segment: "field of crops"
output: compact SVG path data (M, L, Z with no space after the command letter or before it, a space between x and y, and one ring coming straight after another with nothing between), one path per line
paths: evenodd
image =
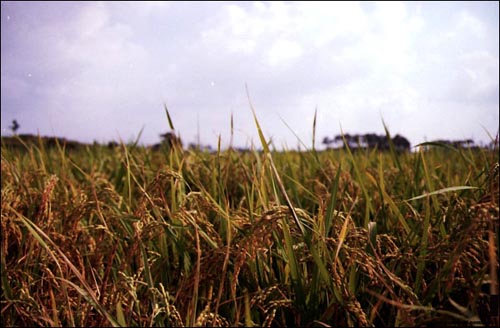
M494 149L458 149L428 145L414 152L330 150L318 152L272 151L262 135L262 151L238 152L230 149L211 153L171 147L155 151L132 144L113 147L93 145L70 150L59 144L48 149L43 143L26 144L23 150L2 146L1 155L1 303L2 326L17 326L395 326L491 325L498 324L497 236L498 228L498 141Z

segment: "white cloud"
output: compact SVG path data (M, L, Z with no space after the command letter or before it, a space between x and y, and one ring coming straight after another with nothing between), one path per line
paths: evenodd
M94 38L109 23L109 16L103 3L98 2L88 6L84 7L79 14L75 24L78 28L78 32L80 33L80 37L85 38Z
M33 96L35 91L37 102L36 107L39 111L43 110L45 114L40 115L39 120L49 130L43 133L67 135L75 138L79 137L87 141L117 138L116 131L122 128L131 129L137 134L144 123L131 118L138 114L134 108L146 108L151 106L150 99L155 99L159 108L162 101L157 88L156 79L151 76L153 69L150 65L150 56L143 47L132 39L133 34L130 26L110 19L110 7L103 3L91 3L84 5L69 18L62 31L58 25L44 25L40 32L43 36L43 51L38 54L40 61L44 63L44 68L37 68L45 78L55 77L49 83L31 84L27 93Z
M438 101L468 94L475 95L476 100L495 89L495 83L488 82L487 70L478 70L479 58L471 59L467 66L460 58L448 53L447 40L442 38L443 34L431 29L434 22L424 17L430 8L422 9L421 5L409 10L406 3L375 3L372 8L361 7L359 3L327 3L314 4L306 3L279 4L273 7L263 3L249 8L234 8L231 19L221 22L232 22L233 28L223 25L225 29L236 33L218 33L222 40L211 39L216 44L228 45L229 49L246 49L245 54L253 53L257 58L267 53L268 61L258 61L259 64L269 63L271 70L263 81L262 93L255 92L256 97L269 101L283 95L271 110L303 122L305 116L310 115L317 104L328 122L327 127L334 120L342 121L354 129L369 129L378 130L381 126L381 116L389 123L402 118L404 125L412 125L417 118L427 122L434 115L425 113L430 101ZM457 31L469 24L477 33L482 29L473 16L462 14L447 29ZM297 72L296 76L271 65L294 62L291 70ZM251 45L245 48L233 34L251 36L243 39ZM308 81L308 77L324 71L319 80ZM463 75L448 74L459 67ZM305 87L299 87L295 80L305 80ZM478 80L472 85L468 85L474 75ZM487 69L498 71L491 63ZM214 25L212 31L220 30L220 26ZM280 81L281 85L273 84L272 81ZM307 89L307 85L314 85L312 89ZM454 84L462 89L453 89ZM454 34L454 38L459 38L460 34ZM413 130L414 135L419 131ZM447 107L439 109L445 111Z
M370 20L370 29L363 34L363 40L357 50L355 51L366 55L364 60L372 63L377 74L406 74L413 73L416 68L418 59L415 49L416 45L415 43L425 24L421 16L417 13L409 14L407 11L404 3L396 2L381 2L376 4L376 8Z
M420 41L421 51L418 79L422 85L421 91L433 102L450 104L456 102L455 109L459 103L467 102L472 103L491 102L498 98L499 67L498 62L498 43L495 50L485 23L468 11L461 10L451 16L450 22L440 29L429 34L428 39ZM443 104L443 108L447 107Z
M489 100L494 96L498 96L499 82L499 60L490 53L486 51L475 51L461 55L459 59L463 70L464 76L463 80L461 81L464 87L464 95L470 100L478 101Z
M203 142L216 144L218 135L228 139L230 114L235 113L236 141L241 145L256 135L245 91L245 82L249 87L251 97L266 133L272 133L278 146L286 139L289 146L295 146L293 134L281 123L280 116L306 141L310 139L314 108L318 106L318 138L339 132L337 123L342 122L345 132L381 132L381 115L395 133L411 132L410 138L420 138L427 127L438 128L438 124L428 119L443 119L457 108L470 115L474 103L482 114L494 123L498 106L498 44L490 41L498 38L498 28L492 28L482 17L458 4L441 4L448 16L437 14L431 5L406 3L312 2L200 3L137 4L100 2L75 4L61 11L61 17L52 9L41 15L37 6L37 19L43 15L46 19L25 24L17 30L15 60L7 59L2 47L2 91L10 90L9 97L23 99L23 95L35 95L36 106L51 114L53 124L65 132L92 135L102 138L109 134L107 124L114 123L110 139L120 130L125 139L145 124L144 139L149 143L158 141L158 134L167 128L161 102L166 101L186 144L196 139L195 118L199 117ZM2 19L2 43L7 34ZM4 87L4 81L12 81L12 88ZM20 16L8 13L12 18L9 24ZM2 109L6 98L2 92Z
M2 98L6 97L15 101L22 101L30 89L29 84L26 79L13 76L5 74L2 74L1 80L2 92Z
M486 29L483 23L477 18L465 10L461 10L456 16L457 24L457 33L463 34L468 33L481 38L485 37Z
M308 40L314 48L321 48L327 45L336 38L344 38L348 37L355 40L361 36L366 31L368 24L366 15L358 2L322 2L302 2L297 4L295 8L296 15L293 22L297 31L303 40Z
M260 38L268 29L269 23L265 21L262 17L254 16L243 8L237 5L230 4L223 7L220 12L212 20L211 26L206 30L201 33L202 38L206 44L212 45L213 44L220 46L222 50L227 50L232 53L241 53L249 55L255 52L257 43ZM261 12L260 5L255 5L254 8Z
M303 50L299 43L294 41L283 39L285 40L279 40L275 42L269 51L268 56L269 65L274 66L285 63L290 63L290 60L296 59L302 55Z
M76 64L88 65L90 69L94 69L101 68L105 70L110 68L127 66L134 62L138 62L144 54L144 50L139 45L135 44L130 40L132 33L131 27L117 22L111 22L109 18L110 16L108 12L109 8L102 3L91 3L82 10L71 24L70 29L73 33L67 36L62 45L60 50L66 52L67 60L72 61Z

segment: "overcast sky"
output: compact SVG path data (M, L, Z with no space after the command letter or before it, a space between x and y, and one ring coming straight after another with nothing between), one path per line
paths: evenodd
M223 146L230 142L231 113L234 121L234 146L244 147L259 143L245 87L247 83L250 96L265 135L272 138L276 147L296 148L298 135L306 145L311 146L314 113L317 108L317 147L321 149L321 139L339 134L341 126L345 133L384 133L382 117L393 135L400 134L408 138L412 144L439 139L473 139L477 142L490 142L486 131L495 136L499 127L499 2L393 2L387 3L241 2L15 2L1 1L1 119L2 135L9 135L12 120L16 118L20 125L18 133L54 135L84 142L133 141L144 126L141 143L152 144L160 141L159 134L170 131L163 104L167 105L175 127L185 145L198 140L198 132L202 144L216 145L220 134Z

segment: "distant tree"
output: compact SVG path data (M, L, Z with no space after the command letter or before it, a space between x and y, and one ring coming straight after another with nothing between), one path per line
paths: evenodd
M456 141L458 147L465 148L473 147L474 143L475 142L471 139L467 139L465 140L460 140Z
M163 139L161 143L164 145L165 145L170 148L178 147L182 149L183 145L181 140L180 137L179 137L172 132L166 132L168 133L160 134L160 135L162 138Z
M347 148L348 147L351 149L356 149L360 148L362 140L362 136L358 135L359 134L352 135L347 133L347 134L342 135L338 135L334 137L335 142L342 142L343 144L343 148Z
M107 145L108 148L111 149L112 149L119 146L119 144L115 141L109 141Z
M353 150L370 149L376 148L379 150L386 151L390 149L389 141L386 135L378 135L374 133L368 133L363 135L359 134L349 134L347 133L343 135L337 135L332 139L324 136L322 144L323 142L329 149L331 146L331 144L341 144L343 148L348 147ZM396 135L391 141L392 141L397 151L409 151L410 147L410 143L406 138L400 135Z
M16 132L19 128L20 126L17 121L18 120L13 120L12 122L12 126L10 126L10 129L14 132L12 133L16 134Z
M378 149L381 150L386 151L390 149L390 146L389 141L386 135L379 135L378 138Z
M398 134L392 139L394 145L396 149L396 151L401 151L399 152L405 151L409 151L410 149L411 144L410 143L406 138Z
M334 140L330 140L327 136L323 138L322 143L323 144L328 147L329 147L329 146L333 141Z
M364 140L368 148L374 148L378 146L380 142L380 137L373 133L369 133L364 135Z
M441 139L437 140L434 140L433 142L450 146L456 148L472 148L476 146L474 146L474 142L472 139L460 140L450 140Z

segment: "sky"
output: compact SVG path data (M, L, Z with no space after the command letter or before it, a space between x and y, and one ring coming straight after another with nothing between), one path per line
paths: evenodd
M150 145L160 141L160 134L170 130L164 107L168 108L175 130L185 145L199 142L216 148L220 137L222 147L259 147L260 143L251 108L252 104L264 134L279 149L296 149L300 142L311 148L313 138L313 123L316 111L316 148L321 149L324 136L331 138L341 133L360 134L371 133L384 134L383 120L392 135L400 134L414 144L439 139L457 140L472 139L478 143L489 143L499 130L499 2L253 2L19 2L1 1L1 135L11 135L12 120L16 119L20 126L17 132L62 137L83 142L133 141L140 135L139 144Z

